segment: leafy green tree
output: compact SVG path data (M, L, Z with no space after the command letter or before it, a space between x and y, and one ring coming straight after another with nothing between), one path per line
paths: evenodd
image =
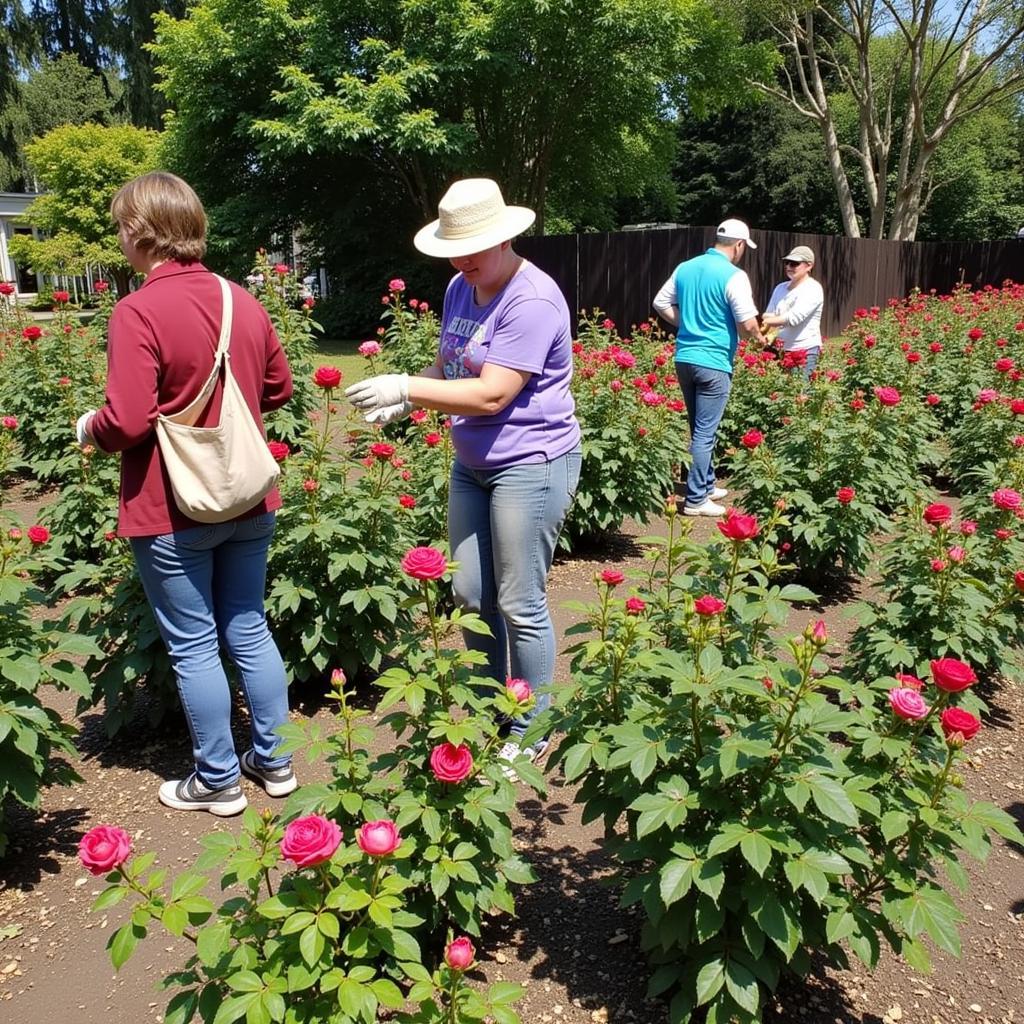
M158 133L125 125L115 126L87 125L58 127L25 147L30 166L47 192L36 198L25 213L25 220L47 236L39 240L19 235L10 242L11 255L18 263L49 272L71 273L80 271L86 263L101 264L115 280L121 293L126 291L132 273L119 248L108 208L115 191L131 178L156 168L159 143Z
M32 25L18 0L0 6L0 190L14 190L22 185L23 168L20 158L23 124L20 73L36 51L36 36Z

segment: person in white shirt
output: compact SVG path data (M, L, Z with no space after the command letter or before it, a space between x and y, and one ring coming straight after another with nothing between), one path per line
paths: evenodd
M821 284L810 275L816 261L813 251L809 246L799 245L792 249L783 260L787 279L775 287L762 318L762 330L778 327L778 337L783 343L785 352L805 352L804 376L809 377L816 367L821 351L822 341L820 325L824 296Z

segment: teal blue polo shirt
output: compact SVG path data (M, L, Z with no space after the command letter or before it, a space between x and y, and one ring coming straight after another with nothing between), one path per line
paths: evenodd
M738 342L738 331L732 309L726 296L726 285L739 270L723 253L712 247L703 254L680 264L675 271L675 284L679 315L679 324L676 335L675 362L695 365L732 374Z

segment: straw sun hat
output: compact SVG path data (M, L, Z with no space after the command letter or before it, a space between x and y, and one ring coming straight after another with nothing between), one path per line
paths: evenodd
M490 248L514 237L529 228L535 220L535 212L527 208L506 205L496 182L485 178L470 178L454 182L437 205L439 217L419 231L414 238L414 245L420 251L430 256L452 258L471 255Z

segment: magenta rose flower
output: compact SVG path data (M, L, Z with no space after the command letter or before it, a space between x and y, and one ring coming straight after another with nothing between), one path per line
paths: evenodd
M131 856L132 844L130 836L123 830L117 827L108 825L99 825L89 830L80 840L78 854L81 863L93 876L105 874L121 866Z
M443 553L435 548L429 546L413 547L407 551L401 562L401 568L404 573L412 578L422 580L435 580L441 578L447 570L447 560Z
M646 608L646 604L641 598L633 596L625 600L625 610L628 615L640 615Z
M600 581L611 587L617 586L624 582L625 578L623 573L616 570L607 569L601 572Z
M901 396L898 390L892 387L875 387L874 393L878 400L882 405L891 407L899 404L901 400Z
M1001 488L992 493L992 498L993 504L1000 509L1008 511L1015 511L1021 507L1022 503L1022 496L1016 491L1009 488Z
M381 461L387 461L394 455L395 451L394 446L385 442L376 442L370 445L369 450L370 455Z
M694 601L694 609L697 614L701 616L712 616L720 614L726 608L726 603L722 600L712 595L705 595Z
M942 729L948 741L958 734L965 741L972 739L977 733L981 726L980 720L974 715L959 707L952 706L946 708L942 713L940 719Z
M462 936L449 943L445 952L445 962L452 969L458 971L464 971L472 965L475 957L475 948L468 937Z
M405 290L406 285L403 279L397 277L389 281L389 291L399 293Z
M959 692L967 688L977 681L977 677L969 665L955 658L947 657L940 659L932 660L930 664L933 681L937 687L948 692Z
M330 859L341 843L342 832L337 823L320 815L313 814L294 820L287 825L284 836L280 844L281 853L284 858L292 861L300 868L313 866Z
M341 371L337 368L333 366L321 366L315 372L313 378L314 382L317 386L326 390L330 390L336 388L340 385L343 376Z
M515 679L509 678L506 684L506 690L509 696L519 703L523 703L531 699L532 695L532 688L528 681L521 679Z
M457 746L450 743L444 743L434 748L430 756L430 766L436 778L440 781L448 783L458 783L464 780L471 772L474 764L472 754L468 746L461 744Z
M923 517L926 522L931 525L936 525L949 522L952 517L952 510L949 506L942 503L932 503L924 510Z
M742 542L753 539L759 534L760 529L756 516L744 514L731 507L727 512L725 521L716 523L717 528L722 535L735 542Z
M395 825L392 821L384 819L363 824L356 834L356 842L360 849L369 856L378 857L388 856L398 848L401 842L401 837Z
M919 691L910 687L897 687L889 690L888 697L890 705L894 713L900 718L913 721L918 720L926 716L929 709Z

